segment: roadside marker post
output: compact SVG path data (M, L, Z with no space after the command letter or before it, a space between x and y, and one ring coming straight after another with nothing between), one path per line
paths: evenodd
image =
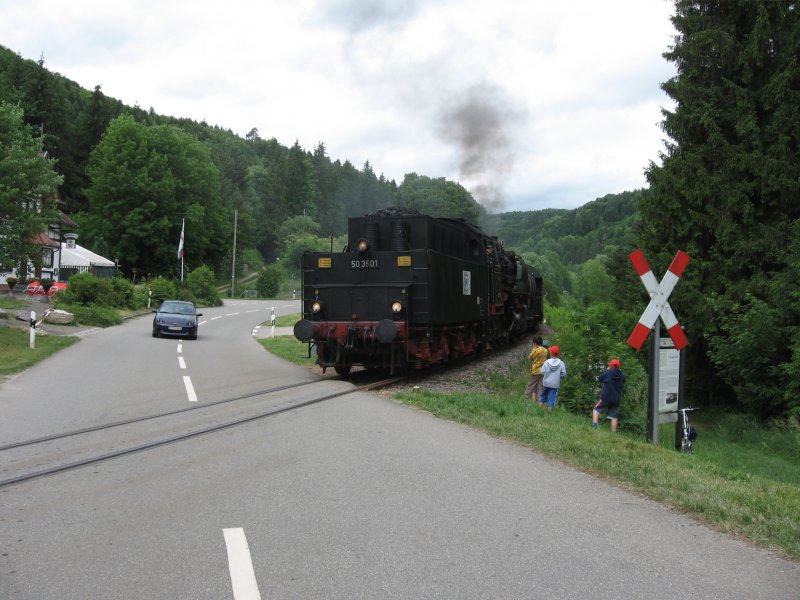
M680 249L659 284L642 251L638 248L628 256L651 299L627 341L635 350L640 350L651 331L655 331L651 341L648 418L648 440L657 446L660 420L659 405L659 371L661 367L660 354L660 339L661 321L667 330L681 356L680 361L683 362L683 350L688 344L688 340L669 303L668 299L691 259L689 255ZM682 380L678 385L682 390ZM679 409L681 402L681 393L679 399Z
M30 311L30 318L29 341L29 345L30 349L35 349L35 341L36 315L35 311Z
M275 328L276 320L275 311L275 307L271 307L271 337L275 338Z

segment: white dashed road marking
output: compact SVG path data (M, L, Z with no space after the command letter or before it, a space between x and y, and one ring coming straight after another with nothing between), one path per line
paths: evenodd
M224 528L223 533L226 545L234 600L261 600L254 572L250 553L245 534L242 528Z
M184 358L181 356L178 357L179 368L182 369L186 369L186 366Z
M197 397L194 390L191 380L190 376L183 376L183 379L187 394L190 402L197 402Z

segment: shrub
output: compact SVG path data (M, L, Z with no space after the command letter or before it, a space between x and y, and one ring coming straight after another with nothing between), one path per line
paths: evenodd
M276 297L280 289L281 283L283 279L283 272L278 265L273 264L264 268L257 281L256 286L260 295L265 298L272 298Z
M559 405L577 414L588 415L599 397L600 385L596 379L606 368L611 357L619 359L627 378L622 399L623 416L620 424L622 428L642 433L646 428L648 399L648 374L640 356L623 341L627 338L620 330L626 326L626 316L634 323L635 317L622 314L609 304L599 303L586 308L576 306L548 307L550 325L557 331L550 343L561 346L561 358L566 362L567 374L559 393Z
M133 284L128 280L121 277L114 277L109 281L114 292L115 300L115 306L134 309L142 305L138 303L136 298Z
M113 307L93 305L92 306L78 305L74 305L70 307L70 312L74 314L76 324L87 326L105 327L118 324L122 322L120 315Z
M63 304L72 305L79 304L87 306L95 304L112 307L117 305L116 295L109 279L101 279L90 273L85 272L73 275L69 280L69 287L57 295L57 304Z
M216 287L216 283L214 271L205 264L195 269L186 276L185 287L195 300L192 301L200 300L202 303L213 306L222 304L221 299Z
M162 277L157 277L149 282L149 292L152 292L151 298L153 307L159 306L162 301L169 298L176 298L176 286L172 281Z

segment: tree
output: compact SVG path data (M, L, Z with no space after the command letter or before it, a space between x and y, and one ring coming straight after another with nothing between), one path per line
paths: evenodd
M259 276L256 284L256 288L261 296L267 298L275 298L280 290L280 287L283 280L283 273L281 269L278 265L274 264L266 266Z
M321 235L321 226L310 217L304 216L295 216L289 218L278 227L277 234L277 238L280 249L284 253L294 240L307 234L317 236Z
M86 192L92 212L83 220L89 240L101 237L109 242L113 254L123 259L123 269L129 274L135 267L141 273L174 273L178 268L176 251L183 218L186 223L186 255L188 263L198 266L205 262L218 263L224 255L232 230L232 214L221 202L219 176L207 149L194 138L171 126L148 127L135 121L132 116L122 115L112 122L102 140L91 154L88 167L91 183Z
M405 175L402 183L398 189L398 202L400 206L416 209L423 213L436 217L463 218L474 223L478 222L486 213L485 209L475 201L471 194L461 185L443 178L433 179L413 173Z
M788 399L778 390L789 388L787 364L798 360L789 347L794 333L788 320L775 318L790 292L780 276L787 268L787 255L781 250L796 242L796 223L800 215L800 62L800 15L795 2L786 0L740 0L703 2L678 0L673 22L679 33L674 48L664 56L677 66L677 75L661 86L676 103L674 111L664 110L663 130L670 136L660 166L651 163L646 173L651 189L639 202L641 239L652 265L662 273L676 250L685 249L693 259L671 301L691 340L688 390L702 393L709 402L724 403L740 385L737 380L754 369L755 360L777 366L768 376L778 378L758 396L761 416L781 415L800 405L798 395ZM763 324L768 339L758 336L764 347L754 349L746 338L730 337L737 325L756 322L756 316L770 319ZM741 393L738 402L747 403Z
M0 101L0 267L10 270L14 266L39 259L41 250L31 242L32 236L47 229L48 224L55 222L57 218L54 197L62 178L55 173L53 161L43 155L41 138L34 138L29 127L24 124L22 108Z

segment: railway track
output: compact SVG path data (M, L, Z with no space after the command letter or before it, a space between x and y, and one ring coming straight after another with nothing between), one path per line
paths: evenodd
M277 405L273 402L265 409L262 401L265 397L316 383L330 382L330 379L316 379L263 390L210 403L105 424L7 444L0 447L0 461L3 465L0 471L0 489L25 482L177 443L182 441L217 432L354 393L377 389L400 382L405 377L392 377L297 401L288 400ZM156 438L156 432L149 429L138 433L134 431L137 426L159 422L159 429L173 431ZM141 443L124 445L124 437L139 436ZM241 403L247 400L257 401L246 406ZM230 417L231 410L238 414ZM59 441L68 444L59 446ZM185 418L176 423L181 416Z

